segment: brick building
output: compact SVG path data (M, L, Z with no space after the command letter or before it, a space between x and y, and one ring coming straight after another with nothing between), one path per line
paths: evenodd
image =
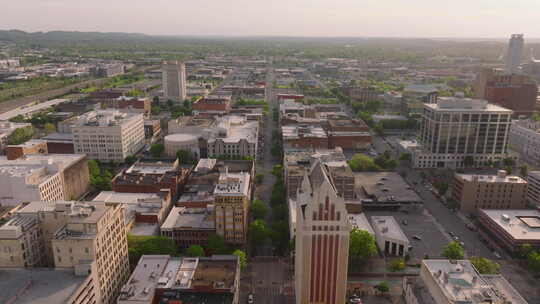
M344 149L367 149L371 143L372 139L368 126L361 120L350 120L346 119L344 120L328 120L327 129L329 146L328 148L342 147Z
M283 126L282 131L283 147L286 149L304 148L319 149L328 149L328 137L326 133L323 129L319 127L309 126Z
M48 154L47 141L37 139L33 139L19 145L10 145L6 147L5 153L8 160L12 160L17 159L25 155L40 154Z
M196 102L192 106L194 113L203 112L208 112L222 114L229 113L231 109L231 96L222 95L216 96L218 95L211 95L203 98Z
M117 109L128 109L132 111L140 113L144 113L145 115L149 115L151 111L151 101L148 97L143 98L129 97L122 96L115 99L109 99L101 101L101 107L104 109L110 108Z

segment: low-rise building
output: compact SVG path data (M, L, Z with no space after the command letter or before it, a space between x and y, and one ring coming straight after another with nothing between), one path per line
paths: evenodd
M406 256L409 250L410 243L408 239L398 223L393 216L372 216L371 219L372 226L374 231L377 244L380 250L386 254L384 255L397 256Z
M528 244L540 249L540 211L536 210L508 209L480 209L478 213L479 215L478 219L482 229L480 231L484 238L494 243L512 253L518 253L520 249L521 245Z
M223 117L218 124L215 131L207 138L207 149L208 157L216 157L220 156L233 157L252 157L254 160L257 156L258 150L259 122L255 121L248 121L245 117L235 116L229 116L227 117Z
M486 303L499 304L511 303L514 304L528 304L521 295L500 275L481 275L469 260L437 260L429 259L422 261L420 272L420 277L422 282L430 296L427 302L423 301L425 297L416 297L417 304L448 304L459 303L482 304Z
M326 133L323 128L319 127L311 126L306 126L291 125L287 126L282 126L282 133L283 149L297 149L301 148L308 149L327 149L329 145L328 141L328 137Z
M206 303L239 304L240 272L240 264L237 257L233 255L214 255L210 257L171 257L167 255L144 255L140 259L127 284L125 284L118 298L117 304L142 304L195 303Z
M180 166L177 160L173 162L159 161L149 161L143 160L132 165L131 167L115 176L112 181L112 190L116 192L135 193L157 193L164 189L168 189L174 198L179 190L185 183L191 171L191 167Z
M125 193L110 191L102 191L95 197L93 201L98 202L108 202L121 203L124 209L125 225L132 235L156 235L159 231L159 227L165 220L172 206L172 201L169 189L164 189L157 193Z
M73 140L73 134L69 133L51 133L42 138L44 140L47 142L47 149L49 153L54 154L74 154L75 150Z
M122 96L115 99L111 99L101 102L101 107L104 109L119 109L130 112L137 113L141 113L146 116L151 113L151 100L147 97L130 97Z
M161 133L161 125L160 120L144 120L144 124L145 138L148 139L152 139L150 140L157 138Z
M355 188L356 196L362 203L363 208L377 207L378 208L382 207L395 208L413 204L421 204L422 200L409 184L396 172L354 172L355 180Z
M438 96L438 90L435 86L431 85L419 85L415 84L406 86L402 94L402 114L410 116L418 116L422 114L424 106L427 103L432 104L436 103Z
M145 139L143 114L133 113L125 113L118 110L101 110L87 113L78 117L71 126L71 130L73 137L75 152L87 154L90 159L95 159L103 161L116 161L123 162L127 156L134 155L144 147L144 139Z
M455 174L452 189L452 197L460 206L461 211L468 213L476 213L478 209L519 209L526 208L527 204L527 181L520 177L516 176L508 176L505 170L500 170L496 175Z
M161 235L173 239L178 246L182 248L186 248L192 245L197 245L206 246L209 237L216 234L216 230L214 212L214 205L210 205L204 208L196 208L174 207L169 214L166 220L161 227Z
M48 150L47 141L40 139L30 139L24 143L17 145L8 145L5 150L5 153L8 160L14 160L19 158L25 155L42 154L48 154Z
M89 171L86 156L78 154L30 154L13 160L8 160L7 157L0 157L0 196L0 204L5 205L16 205L22 202L28 202L41 200L43 201L66 200L78 198L87 191L89 184Z
M200 113L223 114L229 113L231 109L231 95L208 95L199 100L192 105L193 110L196 115Z
M331 148L340 147L344 149L365 149L370 146L372 139L368 126L361 120L355 119L356 120L344 119L336 120L330 119L327 124L328 142L330 150Z

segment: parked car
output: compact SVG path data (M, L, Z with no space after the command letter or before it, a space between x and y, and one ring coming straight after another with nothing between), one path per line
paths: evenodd
M498 252L494 251L493 253L496 258L501 259L502 258L500 254Z
M248 297L248 304L252 304L254 303L254 299L253 294L249 294Z
M413 239L418 240L422 240L422 238L420 236L416 235L415 236L414 234Z
M408 221L405 219L403 220L402 221L403 226L404 225L408 225Z
M452 238L456 235L452 232L451 232L448 233Z

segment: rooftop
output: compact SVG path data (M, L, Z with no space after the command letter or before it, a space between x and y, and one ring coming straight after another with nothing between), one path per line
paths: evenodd
M348 213L348 220L352 227L360 230L364 230L368 232L373 236L375 235L374 231L365 214L363 213L356 214Z
M499 170L498 175L486 175L464 174L457 174L456 172L456 176L466 181L470 182L474 181L484 183L511 183L520 184L527 183L526 180L518 176L508 176L505 170Z
M243 195L247 196L249 194L250 178L250 173L245 172L237 173L230 173L226 172L220 174L218 182L214 190L214 195L218 196L227 195Z
M72 270L68 271L47 269L0 269L0 276L0 303L21 304L39 304L66 303L86 277L79 277L74 275Z
M328 137L326 133L322 127L310 126L289 125L287 126L282 126L282 135L284 140L288 140L297 139L304 137L311 137L326 138Z
M206 208L195 208L177 207L173 207L167 218L164 222L161 227L162 230L182 229L215 229L215 225L213 217L213 205L211 205Z
M132 221L135 217L135 213L152 214L159 214L164 206L165 205L163 201L165 199L164 195L160 195L156 193L126 193L110 191L102 191L94 198L93 202L110 202L121 203L125 205L125 213L124 213L126 224Z
M489 103L487 100L466 98L448 97L440 97L436 104L424 104L424 107L431 109L435 111L443 112L464 111L487 112L501 112L507 114L511 114L512 110L507 109L497 105Z
M507 233L514 239L523 241L530 240L540 240L540 211L533 209L507 209L503 210L495 209L481 209L479 213L486 215L493 222Z
M355 178L355 190L359 198L362 198L375 200L380 203L417 203L422 202L422 200L405 180L396 172L354 172Z
M177 167L177 162L169 162L163 161L151 162L139 161L131 166L131 167L124 172L129 174L133 173L146 174L164 174L169 171L174 171Z
M142 120L143 115L139 113L129 113L114 109L108 109L106 110L100 110L88 112L76 118L72 123L72 127L104 127L119 126L135 119L141 118Z
M517 304L526 304L527 302L523 300L519 294L512 288L508 282L502 283L506 281L502 276L481 276L468 260L460 260L456 261L446 260L422 260L422 267L426 269L433 277L439 289L450 302L455 303L468 303L472 304L495 303L502 303L503 299L513 299L510 303Z
M20 177L33 175L40 172L40 177L26 181L29 184L38 184L45 180L48 176L52 175L78 161L85 157L85 155L77 154L29 154L13 160L8 160L6 156L0 156L0 175L7 175Z
M400 226L393 216L372 216L371 219L372 226L374 231L378 231L382 235L386 237L407 242L408 242L408 239L402 230Z

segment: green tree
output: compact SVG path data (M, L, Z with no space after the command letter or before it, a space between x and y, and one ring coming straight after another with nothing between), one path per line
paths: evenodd
M268 212L268 208L266 204L260 200L256 199L255 199L252 204L252 210L253 218L256 219L264 219L266 216Z
M260 219L252 222L249 226L249 232L251 244L255 246L258 245L263 244L266 239L268 238L269 234L265 221Z
M527 257L527 263L529 268L534 272L540 272L540 255L538 252L534 251L531 251Z
M509 157L503 159L503 166L507 167L511 167L515 166L515 160L513 158Z
M389 291L390 289L388 283L383 281L383 282L380 283L374 286L375 289L382 295L383 295Z
M449 259L456 260L458 260L463 259L464 255L464 251L460 244L454 241L452 241L445 246L441 255Z
M439 195L444 196L447 192L449 188L449 184L446 182L436 182L434 185L435 187L438 191Z
M356 268L367 261L370 258L377 254L377 248L374 237L365 230L354 228L350 233L349 254L349 258L350 262L349 264L351 268Z
M276 164L278 165L274 165L272 169L272 175L277 176L275 177L281 178L283 169L282 165Z
M191 152L190 151L182 150L178 150L176 154L177 159L178 159L180 164L193 164L194 160L194 158Z
M225 254L229 252L227 246L223 237L219 235L215 234L208 238L207 245L206 247L210 254Z
M32 126L28 126L28 127L19 128L15 130L9 135L7 139L7 143L10 145L18 145L23 143L31 139L34 134L34 130Z
M136 162L137 161L137 157L133 155L130 155L126 157L125 162L126 163L128 164L132 164Z
M411 161L412 157L410 153L401 153L401 154L399 158L400 161Z
M478 271L479 273L484 274L498 274L499 272L500 266L499 264L488 259L483 257L471 257L470 261Z
M363 154L355 154L348 163L349 163L349 165L353 171L376 171L380 170L380 166L376 165L373 159Z
M534 251L534 249L531 244L525 243L520 246L519 251L521 258L526 259L530 253Z
M129 258L131 266L134 267L142 255L166 255L177 256L179 252L178 251L178 247L175 242L171 239L166 237L158 236L140 236L128 235L128 246Z
M201 246L197 245L191 245L191 246L187 248L186 253L188 256L193 257L200 257L204 256L204 250Z
M160 157L164 151L164 145L162 144L153 144L150 148L150 154L154 157Z
M92 176L99 176L101 172L99 164L96 160L88 160L87 165L88 163L89 173Z
M46 124L45 122L44 129L47 134L49 134L55 132L56 132L56 127L54 123L48 122Z
M247 265L247 260L245 252L241 250L235 250L232 254L238 257L241 269L244 270Z
M401 259L396 259L391 262L389 266L389 270L393 272L396 272L404 270L406 266L405 264L405 260L400 258Z

